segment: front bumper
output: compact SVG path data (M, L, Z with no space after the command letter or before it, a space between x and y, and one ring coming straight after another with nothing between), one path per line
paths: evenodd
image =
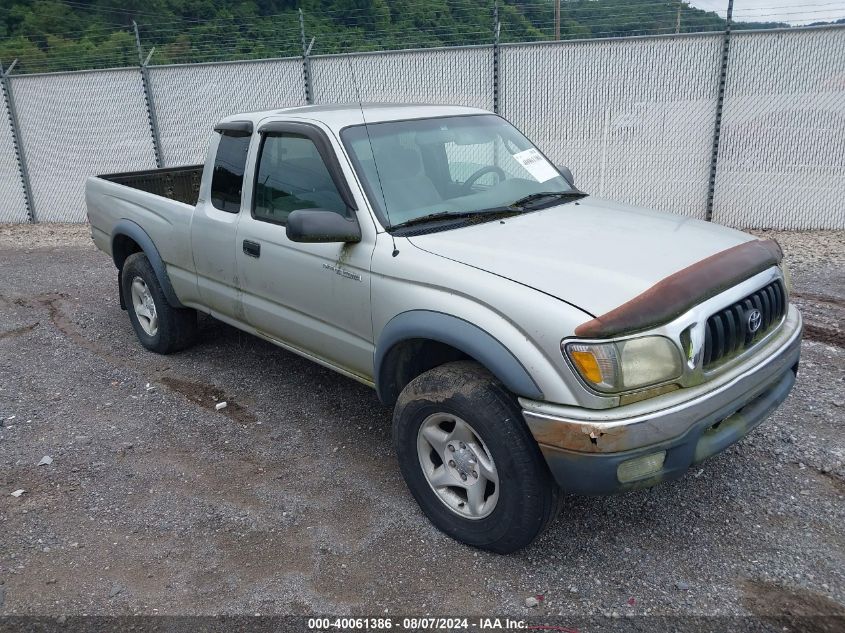
M723 450L749 433L786 399L795 382L800 354L802 324L800 314L793 306L789 312L777 335L749 360L714 381L634 404L607 410L590 410L520 399L525 419L559 485L566 491L581 494L605 494L648 486L679 477L691 466ZM665 457L661 468L632 481L619 481L618 470L621 463L664 451Z

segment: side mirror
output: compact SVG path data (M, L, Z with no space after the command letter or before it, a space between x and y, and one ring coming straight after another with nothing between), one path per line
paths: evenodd
M355 217L347 218L335 212L316 208L296 210L290 213L286 222L286 235L291 241L306 243L359 242L361 238L360 228Z
M569 183L571 186L575 187L574 178L571 171L568 167L561 165L556 166L558 170Z

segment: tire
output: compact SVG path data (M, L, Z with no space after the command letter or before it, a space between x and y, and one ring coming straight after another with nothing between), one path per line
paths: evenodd
M511 553L528 545L545 530L558 513L562 496L547 467L537 444L527 428L516 400L495 377L474 361L458 361L437 367L419 376L404 388L394 410L393 437L401 471L408 487L423 511L438 529L463 543L502 554ZM459 441L468 431L460 423L471 432L470 440L463 444ZM497 484L486 476L491 472L496 476ZM483 494L477 487L484 482Z
M134 253L125 260L121 273L121 286L131 323L140 342L146 349L162 354L167 354L187 348L195 342L197 331L197 318L196 311L192 309L178 309L171 306L164 295L155 273L147 257L142 253ZM138 292L142 287L145 292ZM138 297L142 299L139 305ZM135 292L133 296L133 283Z

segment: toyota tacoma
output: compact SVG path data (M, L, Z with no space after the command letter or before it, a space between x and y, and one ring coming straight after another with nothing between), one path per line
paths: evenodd
M373 387L384 406L393 407L393 436L399 468L415 500L438 529L465 543L505 554L525 546L546 528L559 510L563 492L591 495L631 490L672 479L747 435L786 399L797 377L802 327L801 315L789 302L789 282L779 245L724 226L598 199L577 188L570 170L556 166L507 120L481 109L451 106L360 104L296 107L227 117L214 127L205 164L88 178L85 197L94 243L111 256L118 271L119 298L143 347L162 355L184 349L195 341L199 311Z

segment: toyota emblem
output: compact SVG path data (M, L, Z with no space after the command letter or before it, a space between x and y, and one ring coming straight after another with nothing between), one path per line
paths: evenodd
M746 317L746 321L747 329L750 334L753 334L759 330L762 324L762 315L760 311L756 309L753 309L747 313Z

